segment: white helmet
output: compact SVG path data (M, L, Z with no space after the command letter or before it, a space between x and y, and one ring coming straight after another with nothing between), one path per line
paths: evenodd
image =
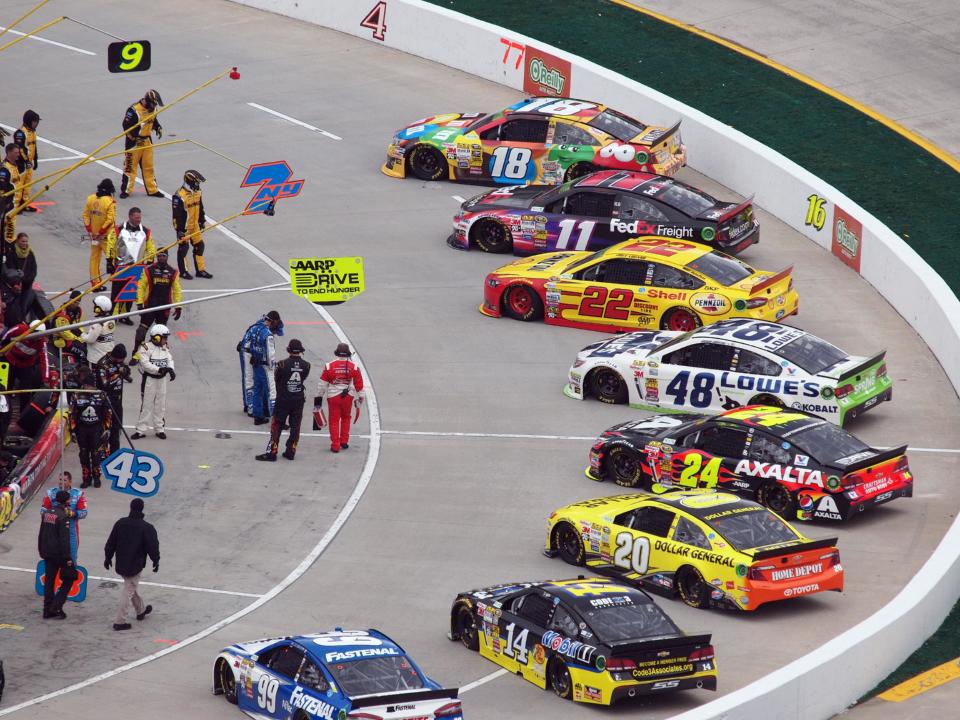
M34 320L29 325L30 329L39 332L44 332L46 329L45 324L39 320Z
M161 344L163 338L169 337L170 333L169 329L164 324L154 324L149 328L148 334L152 341L157 345Z
M94 299L93 303L94 305L94 313L97 315L106 315L112 312L113 305L109 297L105 295L97 295Z

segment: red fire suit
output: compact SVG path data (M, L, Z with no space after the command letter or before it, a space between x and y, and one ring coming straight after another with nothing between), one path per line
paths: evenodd
M352 410L355 402L359 404L364 397L362 376L356 365L346 358L339 358L325 365L319 381L317 395L327 397L329 408L329 427L331 442L331 450L337 452L349 443ZM351 383L354 389L351 393Z

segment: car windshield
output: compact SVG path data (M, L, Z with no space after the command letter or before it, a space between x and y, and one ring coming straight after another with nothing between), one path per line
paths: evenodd
M807 451L808 454L817 459L822 463L827 463L865 451L870 450L869 446L847 432L835 425L825 422L820 424L804 429L790 436L790 440L797 446Z
M357 696L420 689L424 687L423 681L408 659L403 656L384 656L345 662L328 664L328 668L336 681L347 695L353 697Z
M829 343L808 333L774 350L775 354L791 362L811 374L817 374L849 358L848 354Z
M633 603L629 596L622 596L626 600L631 600L629 604L596 607L580 611L585 620L601 642L612 642L628 640L636 640L676 635L681 634L678 628L654 602Z
M715 206L714 198L696 189L670 182L666 189L657 194L657 199L691 217L695 217Z
M586 265L591 263L599 259L614 246L608 246L608 247L593 253L570 266L565 269L564 274L570 274L575 272Z
M734 258L717 251L712 251L685 265L688 268L694 270L706 276L722 286L728 287L752 275L754 271L751 267Z
M600 113L587 123L589 126L597 128L621 141L628 141L645 130L646 126L638 121L608 109Z
M495 113L493 114L489 114L483 115L479 118L473 121L468 125L464 127L462 132L465 133L471 130L477 129L479 127L488 122L494 117Z
M798 536L784 521L771 511L761 507L749 508L739 507L734 510L721 511L702 519L714 528L736 550L744 550L798 540Z

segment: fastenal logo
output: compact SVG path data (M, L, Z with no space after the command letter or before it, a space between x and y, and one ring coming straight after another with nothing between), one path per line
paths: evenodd
M529 70L530 78L535 82L551 89L559 95L563 93L567 78L557 69L548 67L539 57L531 59Z

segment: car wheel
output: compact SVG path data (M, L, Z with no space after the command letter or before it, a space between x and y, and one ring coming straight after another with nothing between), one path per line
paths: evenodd
M554 548L558 551L561 558L569 564L577 566L583 565L585 553L582 540L576 529L567 522L559 523L554 530Z
M533 288L525 285L512 285L506 289L503 295L503 306L505 314L514 319L525 321L531 321L543 319L543 303Z
M409 157L410 168L416 177L422 180L431 181L442 179L447 173L447 161L441 152L435 148L422 144L417 144L411 151Z
M570 699L572 695L572 682L569 671L564 661L558 657L554 657L550 663L549 672L550 685L556 695L563 699Z
M621 445L614 445L607 454L605 462L606 475L613 479L616 484L626 487L639 487L643 478L643 473L641 467L641 459L638 453L632 449Z
M218 662L217 669L219 676L220 686L227 701L232 704L238 704L237 694L236 679L230 666L226 661L221 658Z
M564 182L568 182L575 179L582 177L597 170L591 163L583 162L578 162L568 168L565 173L564 178Z
M795 499L792 493L785 487L779 483L771 481L760 487L757 493L757 501L782 517L789 520L796 518L796 508Z
M593 371L590 376L592 394L600 401L609 404L625 404L628 399L628 392L626 384L620 375L616 371L606 368L598 368Z
M482 219L475 224L471 231L471 239L478 248L489 253L506 253L512 251L513 245L512 234L500 222L490 219Z
M696 329L702 325L701 321L698 315L691 311L685 308L673 308L665 313L662 317L661 322L660 329L664 330L685 332Z
M710 590L700 573L694 568L685 565L677 573L675 581L676 588L682 601L690 607L701 609L709 608L710 601Z
M460 641L468 650L477 651L479 648L479 643L478 632L474 613L467 607L461 606L457 612L456 621L457 630Z
M775 396L767 394L763 394L753 397L750 401L749 405L762 405L780 408L784 408L785 404L782 400Z

